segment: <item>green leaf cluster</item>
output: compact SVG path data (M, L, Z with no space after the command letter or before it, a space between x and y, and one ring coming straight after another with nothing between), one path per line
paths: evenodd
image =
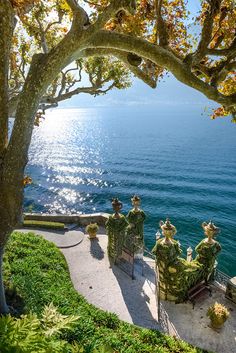
M14 318L9 315L0 317L0 351L7 353L22 353L35 352L40 353L63 352L67 353L83 352L82 347L77 343L70 344L67 341L60 338L60 333L64 330L70 330L73 325L79 318L75 316L69 316L61 315L54 306L51 304L43 309L41 320L36 314L31 314L23 315L19 318Z

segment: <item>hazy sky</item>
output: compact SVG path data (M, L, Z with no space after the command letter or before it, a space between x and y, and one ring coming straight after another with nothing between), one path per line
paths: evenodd
M156 89L151 88L141 81L134 78L132 87L125 90L119 90L115 89L102 96L94 97L87 94L81 94L65 102L61 103L60 107L86 107L103 106L126 105L130 106L133 105L148 105L173 104L200 105L204 106L213 104L213 102L209 101L203 94L179 82L171 75L170 77L166 77L163 81L159 83Z

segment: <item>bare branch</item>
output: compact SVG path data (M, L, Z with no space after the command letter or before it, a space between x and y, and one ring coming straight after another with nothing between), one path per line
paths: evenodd
M110 3L98 17L96 21L93 25L90 26L89 30L89 34L91 34L103 28L104 28L105 24L117 13L122 10L123 10L131 14L135 13L136 7L136 1L134 0L122 0L118 1L116 0L112 0Z
M157 29L156 27L157 32L159 35L159 45L162 46L167 46L168 44L169 38L167 30L165 21L163 19L162 14L162 10L163 0L155 0L155 6L157 19L156 24Z
M236 61L231 62L225 61L216 66L217 67L212 68L212 72L211 85L212 85L215 87L216 87L223 81L224 81L230 72L236 69Z
M236 57L236 35L231 44L228 48L222 49L207 49L206 54L216 56L226 56L228 58L232 58Z
M213 29L214 19L216 15L220 10L220 8L222 0L208 0L209 6L208 10L207 11L203 25L200 42L199 43L196 52L193 54L192 59L193 64L197 63L204 57L207 52L208 45L209 45L212 39L212 33Z
M39 16L36 16L36 20L39 26L40 33L41 45L42 48L44 53L47 54L48 52L48 48L46 39L45 32L43 28L43 26L41 22L38 17Z
M58 103L65 100L69 99L76 95L83 93L86 93L95 96L106 93L110 90L115 87L115 83L113 82L112 84L107 87L109 88L104 89L104 90L97 86L93 85L90 87L79 87L71 91L58 96L53 98L54 97L44 97L41 102L40 105L42 109L42 104L48 104L52 107L57 106ZM47 105L45 107L44 105L44 110L49 109Z
M86 12L77 2L77 0L66 0L66 1L70 8L73 14L73 26L78 26L82 29L90 24L89 19L89 18Z

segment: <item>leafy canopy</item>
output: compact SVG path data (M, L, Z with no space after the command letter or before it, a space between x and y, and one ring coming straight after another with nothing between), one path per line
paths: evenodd
M200 4L202 10L194 17L189 10L188 2L183 0L132 0L120 2L128 3L136 11L126 11L125 6L120 10L112 12L104 22L103 29L110 32L128 35L132 38L141 38L150 43L164 48L175 57L192 78L184 82L206 94L210 98L223 103L215 111L211 118L231 114L235 117L236 105L236 29L236 7L235 0L202 0ZM21 91L33 53L49 53L63 39L70 30L71 23L75 17L75 8L87 10L85 24L87 28L96 23L117 2L106 0L82 0L77 3L75 0L12 0L18 19L14 35L11 58L10 92L12 97L16 97ZM52 83L42 100L41 108L54 105L63 99L67 99L78 93L85 92L95 95L104 93L115 87L120 89L130 86L130 71L147 83L152 87L156 87L156 83L169 69L164 65L160 65L144 56L140 57L140 61L131 53L120 52L99 47L96 51L85 55L80 53L74 67L62 71ZM75 88L81 81L82 71L87 73L91 86L84 89ZM172 72L178 78L175 67ZM105 59L104 54L110 57ZM86 56L92 55L88 60Z

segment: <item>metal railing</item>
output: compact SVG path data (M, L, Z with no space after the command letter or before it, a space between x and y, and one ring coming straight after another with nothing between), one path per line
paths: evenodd
M144 255L147 255L145 256L152 258L150 259L155 259L155 256L148 248L144 247Z
M175 327L171 321L170 322L169 316L162 303L159 303L159 316L158 321L160 324L161 328L163 331L165 333L169 335L174 336L177 338L181 338L180 337Z
M225 291L227 286L227 284L231 277L216 268L214 274L214 283L223 290Z

